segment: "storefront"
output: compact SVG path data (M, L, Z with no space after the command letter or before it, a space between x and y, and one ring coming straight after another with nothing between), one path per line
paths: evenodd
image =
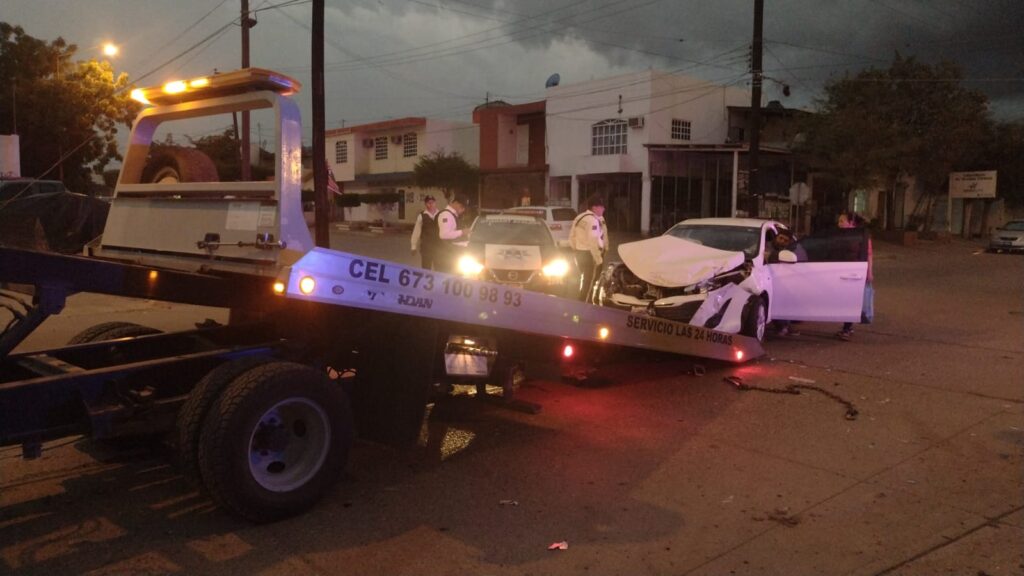
M793 183L803 179L789 151L761 147L759 156L760 189L756 200L749 196L749 149L745 143L716 145L648 145L650 173L650 235L659 234L677 222L688 218L744 216L775 218L786 222L790 219L789 190Z

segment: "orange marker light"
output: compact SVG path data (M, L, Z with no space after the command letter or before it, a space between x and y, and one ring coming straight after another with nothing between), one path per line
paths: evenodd
M273 284L273 292L279 295L284 293L285 289L285 285L282 281L278 281Z
M739 361L743 360L744 356L744 352L742 350L738 350L736 351L735 352L735 357L737 361Z
M598 337L602 340L603 340L607 339L610 334L610 330L606 327L601 327L598 332Z
M145 105L151 105L151 102L147 99L143 90L139 88L135 88L130 92L130 96L132 99Z
M166 84L162 88L164 93L169 94L177 94L183 92L187 89L185 82L181 81L174 81Z
M157 280L157 279L159 275L157 271L155 270L150 270L148 274L148 280L152 282Z
M315 282L312 277L306 276L301 279L299 283L299 289L303 294L308 295L314 291L315 287Z

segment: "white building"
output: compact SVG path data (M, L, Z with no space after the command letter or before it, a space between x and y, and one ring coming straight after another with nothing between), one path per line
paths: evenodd
M470 164L477 165L479 160L479 128L470 123L414 117L398 119L329 130L325 134L327 160L333 171L336 180L344 193L371 194L397 194L398 201L393 203L366 203L346 211L347 220L413 223L426 195L431 194L438 198L438 205L443 207L445 202L439 190L421 190L413 184L414 167L421 157L435 152L458 153Z
M701 216L727 216L743 212L737 208L737 196L743 196L747 147L744 136L751 95L747 90L660 71L650 70L581 83L548 88L546 98L547 157L549 168L548 201L579 207L591 193L601 193L606 199L606 218L611 229L629 233L658 233L682 218ZM771 155L782 155L786 151L762 146L762 166L771 165Z

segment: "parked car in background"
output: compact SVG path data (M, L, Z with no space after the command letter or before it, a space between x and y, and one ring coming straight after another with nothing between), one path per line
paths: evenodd
M470 230L468 244L457 261L458 272L464 276L562 296L573 297L578 289L579 277L570 255L557 245L545 223L538 218L530 215L504 213L480 215L474 222Z
M572 224L577 214L575 210L567 207L557 206L523 206L508 209L503 212L514 214L523 214L538 217L544 222L559 247L568 247L569 236Z
M862 229L827 231L799 242L808 259L798 262L794 249L774 252L773 241L787 226L777 221L742 218L688 219L673 226L661 236L619 245L618 252L623 262L607 265L597 283L596 302L600 304L732 333L738 333L764 340L766 324L775 319L842 322L860 322L868 266L867 233Z
M1006 251L1024 251L1024 220L1011 220L1001 227L991 231L988 249L991 251L999 252Z

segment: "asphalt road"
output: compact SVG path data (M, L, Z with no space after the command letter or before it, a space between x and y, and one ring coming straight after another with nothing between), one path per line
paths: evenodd
M191 488L157 451L109 452L77 438L50 443L40 460L21 462L18 447L0 449L0 572L14 574L326 574L365 575L544 574L752 574L926 574L1007 575L1024 573L1024 257L980 253L976 242L906 246L876 243L876 323L858 327L851 343L833 338L837 325L804 323L799 336L768 341L766 358L737 367L686 359L612 366L605 386L583 389L554 381L533 381L521 390L521 397L544 405L537 416L508 411L462 396L435 405L418 446L401 450L364 442L355 446L347 477L311 513L271 525L253 525L228 516ZM78 329L100 321L128 318L162 328L184 327L222 312L147 302L125 302L82 295L73 297L65 314L49 320L27 347L60 344ZM336 248L413 263L404 237L345 232L331 239ZM753 385L777 389L796 384L821 387L795 395L740 391L722 380L732 374ZM842 400L854 404L858 418L846 420ZM569 548L551 551L548 546L563 540Z

